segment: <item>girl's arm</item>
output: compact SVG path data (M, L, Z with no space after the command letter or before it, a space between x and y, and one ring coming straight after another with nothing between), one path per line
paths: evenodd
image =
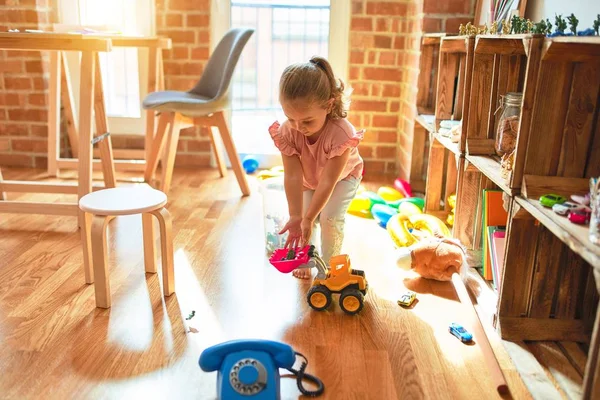
M322 175L322 177L312 198L311 203L304 218L305 219L312 224L316 217L325 206L331 195L346 165L350 155L351 149L349 148L339 156L329 159L326 163Z

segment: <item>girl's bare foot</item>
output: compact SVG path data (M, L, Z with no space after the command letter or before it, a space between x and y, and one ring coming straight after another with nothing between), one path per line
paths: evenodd
M301 279L307 279L311 278L311 276L312 268L299 268L292 271L292 272L295 277Z

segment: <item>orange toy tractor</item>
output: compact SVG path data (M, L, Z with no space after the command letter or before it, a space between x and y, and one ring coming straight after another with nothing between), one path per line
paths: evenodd
M328 268L318 255L313 251L310 257L315 259L317 268L319 272L313 282L312 286L307 295L307 300L310 306L317 311L321 311L327 309L330 305L332 301L332 293L340 293L339 304L342 310L348 314L354 315L362 310L368 286L364 271L352 269L349 256L344 254L331 257L330 262L330 267Z

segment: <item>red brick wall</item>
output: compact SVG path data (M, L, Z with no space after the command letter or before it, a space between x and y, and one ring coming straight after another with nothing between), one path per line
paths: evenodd
M0 164L30 167L45 167L47 146L47 112L46 100L47 86L47 56L37 52L31 52L0 50L0 149L8 149L0 151ZM54 16L48 0L0 0L0 31L11 29L49 29Z
M156 20L157 34L171 37L173 44L173 48L164 54L165 89L170 90L190 90L198 80L209 57L210 31L210 0L156 0ZM176 161L176 165L193 166L206 166L210 164L210 142L207 135L206 128L189 128L181 133Z
M422 31L435 32L446 28L457 31L460 23L472 20L473 5L471 0L426 0L424 4L417 0L397 0L387 1L353 0L351 22L349 83L354 88L350 116L352 122L368 131L359 149L365 161L366 174L397 174L407 180L410 164L417 89L415 85L418 77L419 45Z

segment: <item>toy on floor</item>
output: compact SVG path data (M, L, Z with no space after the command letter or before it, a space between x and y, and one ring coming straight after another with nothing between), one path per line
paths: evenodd
M387 223L386 229L396 247L408 247L418 242L423 239L431 236L444 237L451 237L450 230L443 221L433 215L423 214L415 214L408 216L399 213L392 216Z
M397 300L398 305L400 305L406 307L410 307L416 299L416 293L412 291L407 291L401 295L399 300Z
M449 332L456 337L462 342L464 343L468 343L472 341L472 334L467 331L463 326L457 323L451 323L449 327Z
M331 304L333 294L340 294L339 303L343 311L352 315L361 311L364 305L364 297L367 293L368 285L364 271L353 269L348 255L339 255L331 257L329 268L318 254L314 245L308 245L303 247L290 250L284 248L275 250L269 259L270 263L282 273L288 273L298 268L316 268L318 272L307 295L307 302L314 310L321 311L327 309ZM286 257L291 250L293 257Z
M464 284L463 279L466 279L468 268L466 251L459 241L447 238L431 237L422 240L409 247L398 249L397 263L399 267L412 270L424 278L442 281L451 281L461 303L465 305L471 318L474 329L474 335L481 348L489 370L500 394L508 393L508 387L500 367Z
M218 371L217 384L218 399L228 400L245 399L257 399L268 400L281 398L279 368L285 368L296 376L298 389L306 396L320 396L324 391L324 386L321 380L305 372L308 362L305 356L295 351L288 344L267 340L255 339L253 340L233 340L215 345L204 350L201 354L199 360L199 367L206 372ZM307 380L317 385L317 389L313 391L305 389L302 380ZM293 368L297 356L305 359L298 370Z
M367 293L368 285L364 271L356 270L351 267L350 259L348 255L338 255L330 258L330 269L322 269L325 265L322 260L317 264L320 269L318 275L314 280L312 286L307 295L308 304L315 310L320 311L327 309L330 305L332 301L332 293L340 294L339 301L340 308L346 313L352 315L359 313L362 309L364 305L364 297ZM318 255L314 256L320 259Z
M255 157L251 155L246 155L242 161L242 165L244 169L247 174L251 174L255 172L258 168L259 166L259 162Z

